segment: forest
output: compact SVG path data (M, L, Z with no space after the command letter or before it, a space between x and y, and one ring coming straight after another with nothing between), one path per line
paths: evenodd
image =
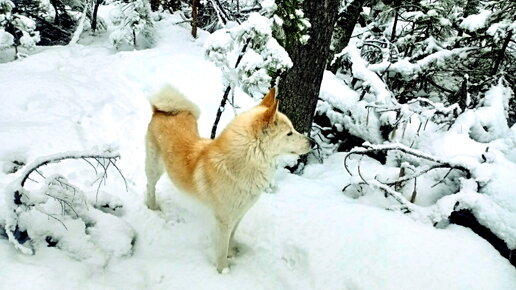
M0 0L0 269L0 288L57 289L516 289L516 283L516 75L516 1L504 0L317 0ZM280 157L272 182L242 221L235 235L240 253L231 260L231 272L222 276L215 271L212 247L213 218L207 209L185 196L164 176L155 188L162 203L160 212L145 208L145 134L152 115L148 99L167 83L177 88L201 108L198 125L201 136L214 139L236 115L256 105L271 88L276 87L280 111L290 118L295 129L316 141L314 149L306 155Z

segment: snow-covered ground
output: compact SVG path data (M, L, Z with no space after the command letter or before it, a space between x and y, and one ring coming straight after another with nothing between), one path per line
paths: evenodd
M129 234L116 228L105 227L96 236L100 251L87 260L55 247L39 247L33 256L21 254L0 234L0 289L516 289L516 270L489 244L468 229L453 225L440 229L416 222L398 213L363 204L342 194L341 189L350 182L343 166L344 153L334 154L322 164L309 165L301 177L279 169L276 175L275 191L264 194L243 220L235 236L241 244L241 253L232 262L230 274L220 276L215 269L212 242L213 221L206 209L180 194L165 177L158 183L158 198L161 203L162 212L149 211L143 204L145 182L143 137L151 113L146 97L166 82L175 85L201 107L200 131L208 137L223 90L220 71L204 58L203 45L208 34L202 33L197 41L192 39L187 28L171 24L181 19L172 17L158 23L157 47L148 50L115 52L106 38L84 40L75 46L45 48L24 60L0 65L0 169L6 167L13 158L30 163L38 157L67 151L90 150L108 145L117 147L122 157L118 164L128 182L128 192L116 173L112 173L99 195L119 199L123 207L117 218L130 228L136 238L132 252L117 253L118 237ZM79 160L65 162L44 170L63 174L86 192L90 199L95 197L96 186L91 185L95 175L89 165ZM7 215L7 201L12 195L7 186L20 175L0 171L0 220ZM255 101L239 93L236 100L242 108L250 107ZM325 87L333 83L332 74L326 74L323 90L336 91ZM233 116L229 108L223 116L221 127Z

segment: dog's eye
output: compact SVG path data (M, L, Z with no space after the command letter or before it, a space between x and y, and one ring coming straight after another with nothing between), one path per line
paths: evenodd
M291 130L288 134L287 132L287 136L289 136L293 135L293 132Z

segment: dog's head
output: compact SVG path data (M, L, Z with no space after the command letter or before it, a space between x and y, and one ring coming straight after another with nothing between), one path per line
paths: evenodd
M289 118L284 114L278 111L279 101L276 97L274 87L268 92L259 105L254 108L255 114L253 122L254 131L263 148L270 150L273 155L290 154L302 155L309 152L314 143L312 139L307 137L295 130Z

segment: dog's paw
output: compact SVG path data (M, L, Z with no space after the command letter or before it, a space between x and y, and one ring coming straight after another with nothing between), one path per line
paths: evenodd
M152 202L146 202L146 206L151 210L156 211L160 211L160 207L158 203L154 202L150 203Z
M218 273L223 274L225 274L229 272L229 263L228 259L224 257L225 258L220 257L217 263L217 269Z
M217 270L219 274L227 274L231 271L230 270L229 266L225 266L227 267L217 267Z

